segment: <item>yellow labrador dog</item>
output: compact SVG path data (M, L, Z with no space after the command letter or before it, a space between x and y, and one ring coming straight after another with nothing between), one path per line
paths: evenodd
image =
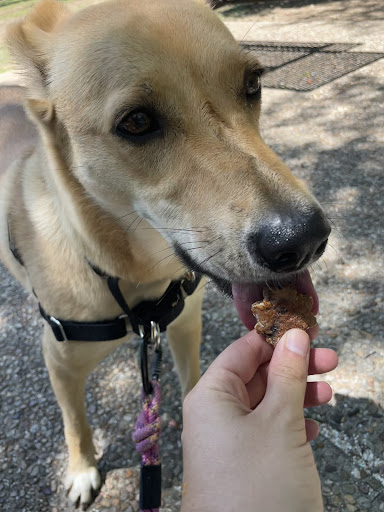
M24 87L3 88L0 93L1 175L0 239L1 259L22 285L37 296L44 320L43 350L52 385L63 415L69 460L66 485L72 500L86 506L100 483L84 402L84 387L87 374L113 349L126 340L136 321L128 312L147 300L156 305L171 283L179 281L189 269L210 277L233 298L243 323L252 329L251 302L259 298L262 285L270 281L292 279L300 290L315 295L306 267L322 255L331 229L319 205L302 182L298 180L263 141L259 132L262 70L258 61L239 46L223 23L201 0L116 0L90 7L72 16L61 3L45 0L37 4L25 20L8 28L7 43L17 65L24 73ZM185 306L180 315L168 322L167 334L184 395L198 381L202 293L184 294Z

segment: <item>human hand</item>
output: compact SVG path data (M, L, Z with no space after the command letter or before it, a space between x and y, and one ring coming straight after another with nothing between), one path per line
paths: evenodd
M338 363L336 353L329 349L309 349L309 336L296 328L285 334L274 350L254 330L236 341L220 354L185 400L183 408L183 436L184 487L181 512L230 512L234 511L289 512L323 512L320 482L309 442L318 435L318 426L316 422L304 419L303 408L327 403L333 395L330 386L324 382L307 382L307 375L323 373L334 369Z

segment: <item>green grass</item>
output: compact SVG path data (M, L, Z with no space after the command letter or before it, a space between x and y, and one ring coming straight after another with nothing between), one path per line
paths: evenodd
M15 20L26 15L32 6L37 3L37 0L0 0L0 22L6 21L6 22L10 21ZM77 0L61 0L62 3L71 3ZM85 4L87 2L82 2Z
M0 44L0 73L2 73L11 69L11 64L8 53L4 44Z
M3 23L3 21L11 21L16 19L25 15L35 2L34 0L0 0L0 19Z
M0 0L0 73L12 70L12 64L5 46L2 40L5 26L8 24L18 20L26 15L34 4L36 4L38 0ZM76 10L98 2L95 0L60 0L64 3L74 3L72 10Z

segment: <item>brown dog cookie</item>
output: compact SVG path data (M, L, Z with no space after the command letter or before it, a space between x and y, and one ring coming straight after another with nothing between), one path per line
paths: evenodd
M313 302L312 297L298 293L296 289L292 286L288 286L280 289L272 289L264 288L263 292L264 296L264 300L253 304L251 310L257 321L255 328L258 333L265 335L267 342L275 346L286 331L293 328L297 328L305 330L316 325L316 317L311 313Z

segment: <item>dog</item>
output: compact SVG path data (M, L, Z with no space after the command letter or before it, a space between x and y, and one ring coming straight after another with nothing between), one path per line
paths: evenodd
M251 302L259 298L264 283L291 280L303 291L316 297L306 268L323 254L331 228L321 208L304 183L296 178L262 139L259 130L263 68L253 54L245 52L210 7L200 0L117 0L95 5L73 14L54 0L41 0L24 19L7 30L7 45L19 69L24 73L25 87L7 87L0 94L0 131L3 135L0 158L0 257L19 283L36 296L44 318L43 351L51 383L63 416L69 458L66 485L71 500L85 508L100 485L92 436L86 417L84 390L86 377L109 352L128 339L133 324L129 312L144 301L158 301L173 281L184 283L186 272L193 271L208 277L233 298L242 321L252 329ZM167 325L167 335L184 396L200 377L199 361L202 293L184 294L185 308ZM110 321L127 331L108 340L81 341L69 337L70 322L98 328Z

